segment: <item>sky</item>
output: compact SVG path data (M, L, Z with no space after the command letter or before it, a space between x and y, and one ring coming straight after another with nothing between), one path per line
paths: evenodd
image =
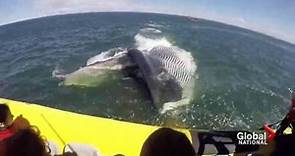
M0 0L0 25L33 18L61 14L91 12L121 11L144 12L151 12L171 14L183 15L212 20L242 27L263 33L295 44L295 0Z

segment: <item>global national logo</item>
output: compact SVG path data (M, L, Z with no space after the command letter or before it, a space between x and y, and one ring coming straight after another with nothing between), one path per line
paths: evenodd
M261 133L253 132L238 132L237 134L238 144L243 145L266 145L267 143L267 136L266 132Z

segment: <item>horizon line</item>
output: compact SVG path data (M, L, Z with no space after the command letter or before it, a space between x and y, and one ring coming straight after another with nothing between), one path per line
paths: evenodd
M272 35L261 31L250 28L237 25L231 23L227 23L223 21L212 19L206 19L206 18L189 15L180 14L176 14L163 12L145 11L123 11L125 10L119 11L119 10L117 11L85 11L77 12L59 13L46 15L42 15L33 17L29 17L11 21L6 23L0 23L0 27L12 24L23 22L27 21L32 20L43 18L56 16L71 15L79 14L96 13L117 13L121 12L128 13L141 13L156 14L167 15L176 16L180 16L184 17L191 18L201 19L214 22L221 23L227 25L236 27L252 31L281 41L286 42L291 45L295 46L295 41L292 41L288 40L278 37Z

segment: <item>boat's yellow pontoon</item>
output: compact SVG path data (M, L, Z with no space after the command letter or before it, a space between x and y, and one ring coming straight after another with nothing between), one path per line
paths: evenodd
M140 124L132 123L97 117L69 112L29 103L21 102L0 98L0 103L4 103L8 104L14 116L22 115L30 121L31 125L36 125L46 139L54 142L62 148L64 147L62 140L58 138L54 130L58 133L63 140L68 143L70 142L93 145L103 156L112 156L118 154L122 154L126 156L139 156L143 144L147 137L159 127ZM188 130L183 129L182 131L190 138L190 134ZM53 130L50 126L54 128Z

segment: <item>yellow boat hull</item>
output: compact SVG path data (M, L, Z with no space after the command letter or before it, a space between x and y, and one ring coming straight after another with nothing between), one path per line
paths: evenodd
M72 142L93 145L103 156L112 156L118 154L122 154L128 156L137 156L140 154L141 148L144 142L150 134L160 127L120 121L110 119L79 114L47 107L33 104L0 98L0 103L4 103L8 104L14 116L22 115L30 121L31 125L37 126L45 138L58 144L61 149L65 146L63 143L58 137L50 125L55 129L64 141L68 143ZM183 129L177 129L186 134L191 141L191 136L189 130Z

